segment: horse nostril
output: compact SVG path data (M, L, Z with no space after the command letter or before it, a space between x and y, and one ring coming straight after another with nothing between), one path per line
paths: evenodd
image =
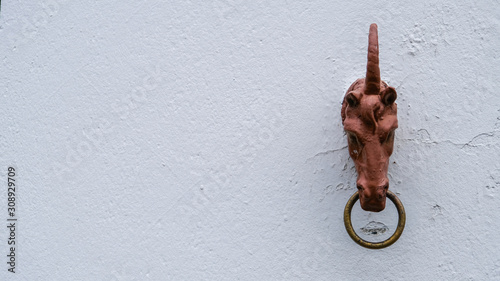
M389 188L389 184L388 182L378 188L378 199L379 201L383 201L386 197L388 188Z

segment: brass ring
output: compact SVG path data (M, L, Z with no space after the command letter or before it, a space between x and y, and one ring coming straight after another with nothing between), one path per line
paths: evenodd
M401 235L404 229L406 220L405 211L403 205L397 196L391 191L387 190L387 197L393 202L397 209L399 218L398 223L396 230L392 236L385 240L381 242L370 242L363 239L357 235L352 226L351 217L351 212L353 207L355 203L359 198L358 192L355 192L348 201L345 207L344 214L344 221L345 227L350 237L358 244L364 247L371 249L379 249L387 247L391 245L397 241Z

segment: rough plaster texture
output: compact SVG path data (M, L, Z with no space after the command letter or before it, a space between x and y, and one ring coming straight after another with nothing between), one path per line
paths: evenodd
M43 0L39 1L2 1L0 24L1 90L0 168L2 172L0 220L6 221L6 168L13 164L18 170L18 262L15 276L6 271L7 228L0 228L0 280L500 280L500 109L499 84L500 8L497 1L376 1L229 1L83 1ZM365 250L351 241L343 227L342 214L345 203L355 190L355 170L347 150L340 117L340 102L348 86L365 71L368 26L375 21L379 27L381 77L398 90L399 127L389 170L390 189L399 195L407 211L407 226L399 242L383 250ZM352 216L357 228L374 226L390 230L368 239L380 239L391 231L397 219L390 203L382 215L366 213L357 208Z

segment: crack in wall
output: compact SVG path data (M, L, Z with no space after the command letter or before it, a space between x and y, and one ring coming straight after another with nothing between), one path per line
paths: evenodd
M494 131L480 133L471 138L470 140L464 143L458 143L451 140L432 140L429 133L426 129L420 129L416 132L425 132L428 138L424 139L420 138L414 138L398 139L395 141L410 142L414 142L426 144L430 144L437 145L445 143L448 143L461 148L462 149L466 147L470 147L487 146L492 144L483 143L473 144L476 139L483 137L483 136L487 138L496 137L496 133L500 130L492 130Z
M341 151L347 149L348 146L347 145L345 146L340 148L334 149L329 150L320 152L315 154L315 155L307 159L306 158L306 163L307 162L319 156L324 156L333 153Z

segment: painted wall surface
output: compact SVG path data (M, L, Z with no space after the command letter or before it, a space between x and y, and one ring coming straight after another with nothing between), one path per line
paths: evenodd
M496 1L377 1L375 5L369 1L85 1L43 0L39 1L2 1L0 21L1 94L0 111L0 226L0 280L500 280L500 62L500 4ZM355 191L356 172L347 150L340 115L341 101L349 85L365 73L368 28L373 21L379 25L380 63L382 78L398 90L399 127L389 170L390 187L404 203L407 214L406 230L394 246L381 250L369 250L356 245L345 232L342 215L346 201ZM366 240L387 239L398 218L390 203L383 213L365 213L356 205L352 215L356 229L376 224L389 231L367 231ZM16 168L15 274L9 272L7 168Z

